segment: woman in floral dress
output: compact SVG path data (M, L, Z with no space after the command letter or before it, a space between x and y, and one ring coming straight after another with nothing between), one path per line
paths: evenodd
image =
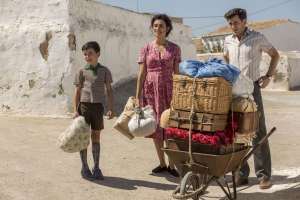
M160 164L151 171L154 173L159 173L167 171L174 176L178 176L178 172L174 169L174 165L170 162L168 168L165 160L164 153L161 149L163 146L165 138L164 131L159 125L160 117L163 111L171 107L170 106L172 95L172 75L178 73L179 69L179 63L181 60L181 51L178 45L166 40L172 29L172 24L170 18L164 14L154 15L151 21L151 28L155 37L153 41L146 44L141 50L138 62L140 67L138 75L136 97L138 106L142 106L151 105L155 111L157 123L156 131L149 137L153 139L159 160Z

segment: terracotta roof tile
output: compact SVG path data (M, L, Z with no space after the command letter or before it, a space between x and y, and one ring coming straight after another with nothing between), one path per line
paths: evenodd
M262 21L248 22L248 27L255 30L260 30L268 28L285 23L289 22L291 20L285 19L275 19L277 20ZM230 28L228 26L224 26L220 28L219 28L215 31L211 32L207 34L206 35L206 36L217 35L223 34L230 33L232 32Z

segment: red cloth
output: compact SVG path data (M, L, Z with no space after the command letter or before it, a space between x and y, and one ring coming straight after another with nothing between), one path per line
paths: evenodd
M235 135L235 131L237 130L237 122L234 116L232 119L230 115L230 119L228 124L225 130L224 131L210 132L202 132L192 131L192 141L201 143L202 144L209 144L215 146L226 145L231 144L233 143L233 139ZM173 128L165 128L165 132L168 138L188 139L189 135L189 131L185 129Z

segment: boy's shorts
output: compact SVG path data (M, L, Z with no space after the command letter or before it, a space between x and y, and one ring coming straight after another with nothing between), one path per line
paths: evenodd
M100 103L94 103L80 102L79 108L78 110L79 114L83 116L88 124L90 125L92 130L100 130L104 129L104 124L103 120L104 108L102 104Z

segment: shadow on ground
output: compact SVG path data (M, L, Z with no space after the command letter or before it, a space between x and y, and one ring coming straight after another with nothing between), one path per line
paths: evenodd
M109 187L114 188L126 190L135 190L139 188L137 187L144 187L162 190L174 190L176 187L176 185L172 184L167 184L152 182L144 180L133 180L125 178L115 177L107 177L106 175L105 180L99 181L92 181L95 183L100 185Z
M249 185L244 187L241 187L237 188L237 199L246 200L296 200L300 199L300 176L292 177L292 178L285 176L277 175L273 175L275 176L272 176L273 187L267 190L262 190L258 189L258 181L256 177L253 177L249 178ZM208 199L214 199L218 200L220 199L224 199L224 197L220 198L220 196L217 196L210 192L209 193L205 195L200 198L201 200ZM216 184L211 184L211 186L216 186ZM216 189L221 192L221 188ZM257 192L252 192L252 191L256 191ZM210 190L209 187L208 190ZM230 176L229 179L231 178Z

